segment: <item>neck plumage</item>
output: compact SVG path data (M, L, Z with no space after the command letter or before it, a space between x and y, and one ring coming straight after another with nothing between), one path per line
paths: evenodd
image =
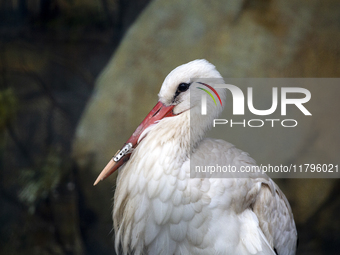
M166 201L171 196L172 186L176 185L178 178L182 179L189 178L189 173L180 171L183 163L188 160L190 153L190 124L188 120L189 113L174 117L166 118L155 124L133 152L130 159L120 171L117 181L117 187L115 191L113 217L116 242L116 249L121 243L124 253L134 249L134 246L144 245L145 241L142 236L137 240L132 240L133 236L131 232L138 231L142 234L147 224L148 211L154 198ZM160 224L166 217L166 213L158 213L157 216ZM177 118L175 122L172 118Z

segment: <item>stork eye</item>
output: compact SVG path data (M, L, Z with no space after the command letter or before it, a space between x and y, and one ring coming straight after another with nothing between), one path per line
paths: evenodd
M190 85L189 83L180 83L177 89L178 92L185 92L187 89L188 91L188 89Z

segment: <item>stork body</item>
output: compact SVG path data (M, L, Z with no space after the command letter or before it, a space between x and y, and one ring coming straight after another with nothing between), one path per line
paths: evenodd
M288 201L278 187L267 175L250 173L246 178L190 178L190 160L196 159L205 163L240 166L245 165L256 165L255 161L246 153L236 148L231 144L222 140L204 138L204 134L211 125L213 119L221 113L222 107L211 107L215 111L210 116L200 116L199 98L192 98L189 105L189 94L192 87L189 78L222 78L213 65L204 60L195 60L173 70L166 78L159 94L159 103L162 107L150 115L147 124L138 128L129 140L134 149L125 165L120 169L115 193L113 215L116 247L118 254L162 254L166 255L177 254L214 254L225 255L229 254L288 255L295 254L297 234L293 217ZM225 101L225 92L220 91L221 99ZM172 114L167 113L164 109L170 109ZM197 117L190 122L190 117ZM151 120L158 117L157 121Z

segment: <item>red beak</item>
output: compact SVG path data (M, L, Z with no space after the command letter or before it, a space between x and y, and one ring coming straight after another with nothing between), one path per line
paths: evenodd
M166 117L177 116L173 112L174 105L166 106L161 102L158 102L142 122L137 128L132 135L127 141L120 151L118 151L105 167L100 174L94 183L94 185L108 177L122 165L130 159L131 153L131 149L138 147L138 140L143 131L148 127L158 121Z

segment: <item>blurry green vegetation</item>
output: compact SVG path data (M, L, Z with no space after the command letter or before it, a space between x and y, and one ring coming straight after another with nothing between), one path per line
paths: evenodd
M7 89L0 90L0 132L3 132L6 127L11 120L15 118L18 108L18 101L12 89L11 88L7 88Z
M30 213L34 213L37 205L40 202L47 198L54 189L56 189L59 184L66 169L70 169L60 153L60 150L55 150L51 149L46 157L40 160L40 162L35 165L35 167L24 169L20 172L19 182L22 188L18 196L21 201L28 206Z

